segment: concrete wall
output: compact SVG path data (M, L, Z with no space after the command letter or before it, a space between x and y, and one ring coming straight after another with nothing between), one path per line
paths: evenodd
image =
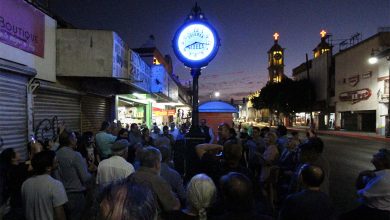
M327 95L328 91L327 88L329 84L329 80L328 71L331 64L331 54L329 53L325 53L312 60L312 67L309 72L310 80L314 85L315 87L316 97L316 101L324 101L327 99L328 93Z
M318 57L311 60L311 68L309 69L309 73L310 81L314 84L315 88L316 96L316 101L325 101L327 98L328 92L327 88L329 83L329 75L328 71L332 63L331 60L332 58L330 53L324 53ZM304 71L294 75L294 79L297 80L307 79L307 73L305 69Z
M53 19L45 15L45 30L44 53L44 58L26 52L17 48L12 47L3 43L0 43L0 58L8 60L28 66L32 68L36 69L37 73L36 78L49 81L56 82L56 32L57 22Z
M113 64L116 63L114 51L114 32L105 30L91 30L69 29L57 29L57 74L60 76L74 76L97 77L113 77L114 75Z
M336 111L348 111L371 110L376 110L378 102L376 94L379 88L377 83L378 73L378 65L371 65L367 62L370 57L372 48L378 48L379 44L377 37L368 41L335 56L335 66L336 86L335 93L337 102ZM358 90L368 88L371 90L372 94L368 99L353 104L351 101L340 101L339 97L341 93L351 91ZM350 78L355 76L359 76L359 82L355 85L353 85L349 82ZM372 71L372 76L366 79L362 79L362 75Z

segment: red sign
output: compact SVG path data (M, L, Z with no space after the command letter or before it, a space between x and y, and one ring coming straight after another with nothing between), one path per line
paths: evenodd
M0 42L4 43L11 46L41 57L44 57L44 41L45 17L43 13L37 9L22 0L0 0Z
M167 110L167 114L170 116L174 116L176 112L175 109L170 109L172 110Z
M175 109L167 110L162 109L154 107L153 106L153 110L152 110L154 115L157 116L174 116L176 112Z
M340 93L339 96L340 101L351 101L354 103L356 103L363 100L367 100L371 95L371 90L367 88L359 90L358 90L346 92Z

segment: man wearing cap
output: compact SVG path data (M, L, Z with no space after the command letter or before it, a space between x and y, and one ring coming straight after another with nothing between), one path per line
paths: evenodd
M126 178L135 171L133 165L127 162L125 158L127 158L128 154L128 147L129 143L126 139L122 139L117 141L113 144L111 148L112 152L112 156L111 157L100 162L98 167L96 183L101 187L99 188L103 188L113 182L119 181Z

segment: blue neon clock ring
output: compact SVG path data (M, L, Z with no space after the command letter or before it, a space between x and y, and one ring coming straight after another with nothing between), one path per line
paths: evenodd
M204 22L196 21L191 22L186 23L178 29L173 40L173 48L175 53L179 60L183 62L187 66L193 68L200 68L208 65L208 64L215 56L218 50L219 46L219 39L217 34L213 27L211 27L208 23Z

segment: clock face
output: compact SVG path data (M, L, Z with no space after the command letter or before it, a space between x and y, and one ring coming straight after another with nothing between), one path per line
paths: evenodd
M201 24L191 24L183 29L180 33L177 39L177 45L178 49L182 56L189 60L194 61L200 61L208 57L213 51L215 47L215 42L216 38L210 28L205 25Z
M282 55L280 53L276 53L274 56L275 59L278 60L282 58Z

